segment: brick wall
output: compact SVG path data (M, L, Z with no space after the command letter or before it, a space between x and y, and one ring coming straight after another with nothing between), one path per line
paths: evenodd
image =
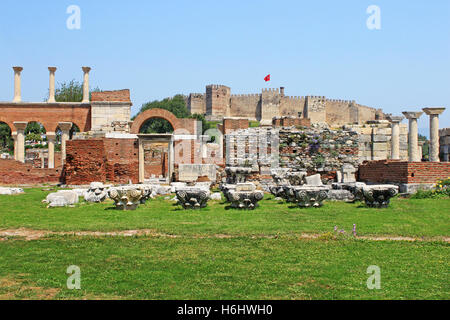
M129 89L126 89L122 90L107 91L97 92L92 92L91 95L91 102L131 102L130 97L130 91Z
M224 134L227 134L232 132L236 130L243 129L248 129L249 127L249 123L248 119L224 119L223 122Z
M275 127L284 127L299 126L310 127L311 123L310 119L306 118L292 117L286 117L278 118L279 117L272 119L272 125Z
M450 174L450 163L434 162L410 162L398 160L380 160L376 161L365 161L359 167L359 179L364 182L379 183L434 183L441 179L449 178Z
M128 183L130 179L134 183L139 183L139 149L137 139L117 139L105 138L103 140L106 158L106 180L115 183Z
M0 159L0 184L5 185L27 185L42 184L46 183L55 184L60 182L61 174L61 168L51 169L44 169L36 168L31 164L24 164L20 162L13 160Z

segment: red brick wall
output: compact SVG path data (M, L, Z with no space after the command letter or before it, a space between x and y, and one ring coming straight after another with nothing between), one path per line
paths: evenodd
M441 179L444 179L450 177L450 163L446 162L410 162L395 160L379 160L377 161L366 161L361 165L359 167L359 179L364 182L381 183L434 183Z
M103 102L131 102L130 97L130 91L129 89L125 89L123 90L108 91L96 92L92 92L91 95L91 101L94 102L98 101Z
M34 168L32 164L24 164L14 160L8 160L0 159L0 184L5 185L28 185L41 184L48 183L55 184L60 182L61 174L61 167L54 169L46 169Z
M223 122L224 134L227 134L240 129L248 129L249 127L249 123L248 119L224 119Z
M22 121L30 122L34 121L39 122L44 126L47 132L55 132L59 122L72 122L76 124L82 132L90 131L91 125L91 105L82 105L78 103L68 104L53 104L45 105L33 103L28 103L24 104L0 105L0 121L8 124L12 131L16 131L13 122Z
M106 138L103 139L106 157L106 177L107 181L118 183L128 183L130 179L134 183L139 183L139 148L137 139L114 139Z
M72 140L66 142L66 154L65 177L65 183L71 185L80 185L87 184L98 181L101 182L106 182L106 156L103 141L102 139L92 139L90 140Z
M272 121L273 126L277 127L281 127L286 126L284 127L295 126L302 126L309 127L311 126L311 122L309 118L300 118L296 117L294 118L288 117L286 118L277 118Z

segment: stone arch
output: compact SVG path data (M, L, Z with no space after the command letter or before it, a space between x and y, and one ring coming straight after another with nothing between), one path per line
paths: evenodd
M160 118L168 121L171 125L174 131L178 129L183 129L181 127L180 120L172 113L164 109L154 108L153 109L149 109L143 112L136 117L132 124L130 132L134 134L138 134L143 124L148 120L152 118Z

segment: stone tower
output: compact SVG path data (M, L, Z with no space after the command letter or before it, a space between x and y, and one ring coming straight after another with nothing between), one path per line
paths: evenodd
M223 117L227 116L227 112L230 107L231 90L229 87L222 85L207 85L206 88L206 118L211 121L224 119Z

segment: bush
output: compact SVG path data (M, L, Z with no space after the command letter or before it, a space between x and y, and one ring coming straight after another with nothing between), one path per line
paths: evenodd
M417 199L435 198L450 197L450 176L449 178L442 180L438 181L435 187L431 190L419 190L410 198Z

